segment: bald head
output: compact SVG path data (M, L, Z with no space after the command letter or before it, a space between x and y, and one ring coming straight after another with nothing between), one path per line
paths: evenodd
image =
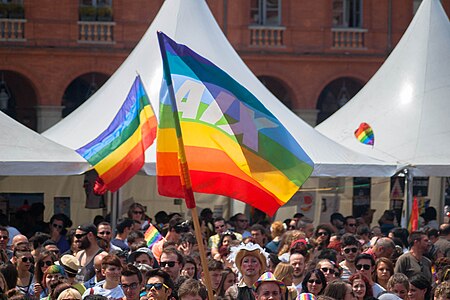
M24 235L19 234L19 235L14 236L11 246L12 250L16 249L14 248L23 247L21 246L29 248L29 243L28 238Z
M108 253L104 251L94 257L94 266L95 272L97 279L97 281L100 281L104 279L104 276L102 275L101 268L103 258L108 255Z

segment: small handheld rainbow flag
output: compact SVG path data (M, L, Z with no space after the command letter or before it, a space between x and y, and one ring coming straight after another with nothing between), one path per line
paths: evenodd
M163 238L162 236L157 229L152 223L149 227L144 234L145 240L147 243L148 248L152 248L154 244L161 240Z
M370 125L369 124L362 122L354 134L356 138L362 143L368 145L374 145L374 134L372 129Z

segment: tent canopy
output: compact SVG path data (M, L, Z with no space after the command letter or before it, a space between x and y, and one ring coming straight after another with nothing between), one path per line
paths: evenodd
M449 103L450 89L450 26L448 18L439 0L424 0L407 30L390 56L374 76L356 96L332 116L316 127L318 131L349 148L370 156L397 163L399 169L408 166L415 176L450 176L450 107ZM373 147L362 144L354 137L354 132L363 121L372 127L376 142Z
M69 175L80 174L84 172L89 168L89 164L73 150L60 145L42 136L12 119L0 111L0 176L29 175Z
M204 0L167 0L163 5L152 24L134 50L126 60L100 90L74 112L44 133L44 136L73 149L77 149L93 139L108 126L124 100L137 73L140 74L154 109L158 111L159 96L162 77L162 65L156 31L162 31L177 42L186 45L201 55L209 59L248 89L281 121L315 163L314 176L390 176L395 172L394 164L388 165L380 160L370 158L341 146L320 134L300 119L271 94L249 69L234 50L220 29ZM146 151L146 163L143 170L150 175L155 175L156 146L154 145Z

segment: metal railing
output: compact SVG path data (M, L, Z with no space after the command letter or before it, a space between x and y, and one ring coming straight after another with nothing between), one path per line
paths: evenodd
M114 43L114 32L115 22L110 22L88 21L78 21L79 32L78 41L80 43L87 43L106 44L110 44Z
M18 19L0 18L0 41L26 41L25 36L25 26L26 20L24 19Z
M354 28L332 28L332 47L340 49L366 49L365 40L365 35L368 29Z
M250 46L255 47L284 47L284 35L285 27L277 26L258 26L252 25L249 26L250 34Z

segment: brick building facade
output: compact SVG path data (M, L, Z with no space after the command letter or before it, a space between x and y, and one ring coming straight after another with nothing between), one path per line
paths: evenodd
M209 7L230 42L250 68L273 93L292 110L312 125L324 119L347 101L370 79L394 47L409 24L420 1L410 0L207 0ZM105 82L127 57L153 20L164 0L59 0L56 5L54 0L0 0L0 109L27 126L40 132L48 128L77 107ZM450 12L450 0L441 0L445 10Z

